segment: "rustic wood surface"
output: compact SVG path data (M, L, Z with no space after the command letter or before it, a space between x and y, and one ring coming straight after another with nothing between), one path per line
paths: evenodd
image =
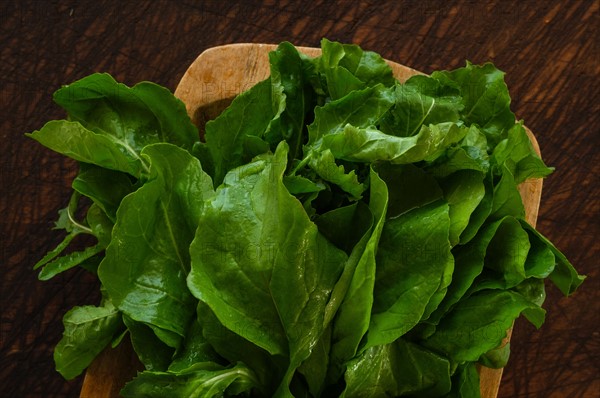
M175 1L97 2L95 1L25 1L0 3L0 113L0 208L1 212L0 259L0 397L78 397L83 378L65 382L54 370L52 351L62 332L62 315L74 305L98 303L97 283L87 273L73 270L46 282L40 282L30 267L62 238L50 231L58 211L68 202L70 182L76 171L75 163L56 155L22 136L40 127L48 120L65 116L50 97L55 88L97 71L106 71L129 85L147 79L174 89L189 65L206 48L237 42L275 43L285 40L304 46L317 46L321 37L359 44L391 60L425 72L462 66L466 60L478 63L490 60L505 72L513 100L512 109L535 133L546 161L558 170L545 181L537 228L551 239L589 279L574 296L565 299L552 286L548 290L546 324L538 331L523 320L516 323L511 343L512 355L500 388L499 397L595 397L600 396L599 271L596 265L600 257L599 186L600 158L598 148L600 133L600 3L596 0L564 1L458 1L410 0L398 2L290 1ZM232 90L226 86L216 86L215 90Z

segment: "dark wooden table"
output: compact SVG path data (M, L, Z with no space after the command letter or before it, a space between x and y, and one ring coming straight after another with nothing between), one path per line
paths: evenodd
M490 60L507 73L506 78L513 97L512 109L537 135L545 161L558 169L545 183L538 228L554 242L589 279L573 297L563 298L555 288L548 288L546 324L538 331L525 322L518 321L513 335L512 354L500 391L500 397L600 397L599 273L599 201L600 71L599 2L595 0L565 1L438 1L410 0L399 2L371 1L262 2L254 1L119 1L110 6L94 0L0 2L1 151L0 156L0 311L0 397L78 397L82 377L66 383L54 370L52 351L62 333L62 315L74 305L98 303L96 281L83 271L74 270L42 283L30 267L62 237L50 231L59 209L66 205L76 165L27 139L23 134L41 127L45 121L65 116L51 101L51 93L60 86L97 71L106 71L127 84L149 79L173 90L187 67L200 52L215 45L238 42L277 42L288 40L298 45L317 46L321 38L357 43L392 60L425 72L462 66L468 60L478 63Z

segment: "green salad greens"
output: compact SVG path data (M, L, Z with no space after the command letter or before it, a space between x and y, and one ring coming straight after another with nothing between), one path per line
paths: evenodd
M552 172L536 154L521 121L515 120L503 74L490 63L416 76L401 84L381 56L355 46L322 40L322 55L311 59L286 42L270 53L270 77L238 96L221 115L207 123L201 140L183 105L166 89L146 81L129 88L105 74L94 74L59 89L53 99L68 112L68 120L51 121L28 136L47 147L80 162L70 203L61 213L55 228L66 230L65 240L35 265L43 281L79 265L99 277L103 299L100 305L75 307L64 316L65 333L55 350L56 369L68 380L80 374L103 349L129 339L145 369L122 389L123 397L207 397L220 396L277 397L479 397L479 378L476 366L504 367L510 348L501 342L515 319L522 315L538 328L544 322L545 277L568 296L584 279L552 244L525 220L525 211L517 185L529 178L545 177ZM74 237L92 234L96 243L82 250L71 249Z

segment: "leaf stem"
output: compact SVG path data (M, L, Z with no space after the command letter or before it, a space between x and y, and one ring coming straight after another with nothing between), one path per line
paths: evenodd
M293 176L302 168L307 165L311 158L313 154L313 151L311 150L306 157L304 157L288 175L289 176Z
M72 215L71 210L70 206L67 210L67 214L70 222L77 228L88 234L93 234L93 233L92 229L83 225L75 220L73 214Z

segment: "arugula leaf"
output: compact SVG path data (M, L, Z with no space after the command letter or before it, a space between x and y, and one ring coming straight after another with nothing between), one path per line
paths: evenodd
M112 340L123 327L120 314L110 301L106 300L103 305L99 307L91 306L75 307L65 314L63 321L65 329L62 338L55 348L54 357L57 371L66 379L70 380L79 375Z
M449 234L450 244L454 246L459 243L461 235L469 224L472 214L481 202L485 195L485 187L483 182L484 176L481 172L468 170L464 170L455 173L442 180L440 184L444 192L444 196L449 205L450 227Z
M450 372L450 363L447 359L423 348L416 344L399 339L390 344L375 346L368 349L350 363L345 375L346 388L341 397L372 397L395 396L442 397L451 389Z
M426 166L425 169L437 177L443 178L455 172L463 170L473 170L487 173L490 167L489 158L487 151L487 141L484 136L478 128L474 126L470 126L466 135L456 146L450 146L445 153Z
M88 209L85 222L86 226L74 220L74 215L77 211L79 205L80 193L74 192L70 200L68 207L59 211L60 215L58 222L56 224L56 229L65 229L68 233L63 240L54 249L49 252L39 261L35 264L34 270L44 266L37 277L41 280L48 280L60 273L68 270L77 266L84 266L87 261L93 258L104 250L110 241L111 237L111 230L113 225L104 212L97 206L93 204ZM91 246L79 251L73 251L67 254L60 256L61 253L65 251L73 240L81 234L86 234L93 235L98 241L96 245Z
M489 351L481 356L478 361L481 365L489 368L496 369L504 368L507 364L510 356L510 343L507 343Z
M459 113L462 108L461 97L452 92L448 92L436 80L426 76L413 76L404 84L396 84L394 92L395 98L394 105L382 121L380 129L387 134L404 137L412 136L420 130L421 126L446 122L459 122Z
M203 334L203 327L196 316L192 321L186 333L186 338L173 357L173 360L170 364L168 370L174 372L181 371L190 367L199 362L211 362L218 363L224 360L219 356Z
M507 131L515 124L515 118L510 109L510 98L504 78L504 73L500 71L492 64L475 65L468 62L466 66L452 71L437 71L432 73L431 77L439 81L442 85L451 87L459 90L464 107L461 113L461 118L468 125L474 124L480 127L485 134L489 145L489 149L493 148L507 135Z
M527 277L540 278L547 278L554 271L557 261L553 250L549 246L546 241L542 240L538 235L533 233L526 225L524 228L528 235L530 246L531 246L527 255L526 261L524 266L524 270Z
M440 322L434 334L422 342L423 346L446 355L454 362L476 361L484 354L500 345L508 329L522 312L538 329L543 322L545 311L519 294L508 290L489 290L480 292L460 301Z
M308 392L313 396L326 396L323 391L328 383L326 379L329 367L329 355L331 347L331 340L332 334L331 325L329 325L323 333L320 339L312 351L311 355L302 363L298 369L299 374L303 376L308 386Z
M361 342L369 327L372 307L376 272L376 260L377 249L385 221L388 198L388 189L384 181L371 168L370 181L370 198L369 207L373 216L373 222L372 226L355 247L350 256L343 273L335 287L331 302L328 306L328 313L337 313L333 327L331 358L333 365L329 377L335 381L341 375L345 363L353 358L357 353Z
M488 172L484 177L483 182L485 193L478 205L474 210L469 218L469 222L463 231L460 236L460 244L466 244L472 240L488 219L493 209L494 203L494 191L493 176L491 172Z
M549 278L560 290L566 297L571 294L581 285L587 276L579 275L573 266L563 254L545 237L538 231L524 220L520 219L520 223L526 230L534 235L543 243L547 246L554 255L557 261L554 269L550 274Z
M517 123L507 131L507 138L498 143L493 152L492 158L497 165L507 167L510 172L515 178L515 183L519 184L529 178L542 178L548 176L554 169L546 166L536 153L530 140L526 133L522 123Z
M308 127L308 145L313 145L320 140L323 136L341 131L347 124L360 128L366 128L370 126L375 126L379 120L392 105L394 101L390 90L381 84L358 91L354 91L345 96L314 109L314 120Z
M96 245L85 248L84 250L70 253L55 259L44 266L38 276L39 279L44 281L52 278L58 274L79 265L83 262L91 258L104 250L104 247L100 245Z
M126 315L123 315L123 321L127 328L133 348L138 358L142 363L146 370L153 370L162 371L167 370L172 360L174 353L174 348L170 347L158 337L154 331L147 325L141 322L138 322Z
M453 123L442 123L437 125L422 126L418 134L410 137L398 137L387 135L372 127L360 128L348 125L342 130L336 133L325 135L316 145L316 150L322 150L330 149L336 159L340 159L357 162L365 162L388 161L394 164L403 164L414 163L426 160L433 160L442 154L447 146L457 142L465 136L467 129L460 127Z
M182 371L174 372L145 371L141 373L121 390L121 395L126 398L144 397L153 398L151 397L162 398L166 396L176 398L201 397L218 397L234 395L249 391L254 387L256 382L253 372L241 363L226 368L210 362L200 362Z
M360 241L368 232L372 226L373 216L369 208L364 202L358 201L350 205L338 208L321 215L315 217L314 222L318 226L319 230L327 239L350 255Z
M359 46L347 44L342 44L325 39L321 40L322 55L319 59L319 65L318 70L324 74L327 84L327 88L332 99L336 99L341 98L355 90L359 90L376 85L381 83L388 87L393 86L395 82L391 68L381 56L373 52L367 51L363 51Z
M445 396L445 398L481 398L480 378L475 364L471 362L458 366L457 370L452 377L452 389L450 393Z
M271 105L271 84L270 79L266 79L235 98L231 104L220 116L206 124L205 130L206 149L210 153L214 172L213 177L215 186L219 186L228 171L243 164L248 161L250 157L258 154L248 155L245 150L245 143L253 136L257 139L262 138L273 116ZM268 149L268 144L264 144Z
M74 219L74 215L77 211L80 198L80 194L74 191L66 208L59 210L59 218L55 224L55 229L64 229L68 234L63 239L55 248L51 250L32 267L35 270L47 264L52 261L62 253L69 245L75 237L82 233L91 232L87 227L77 223Z
M186 287L186 278L190 268L190 261L188 248L194 236L203 199L207 199L213 195L212 181L202 170L199 162L186 151L170 144L161 144L145 146L142 154L150 166L150 180L136 191L124 198L117 213L117 220L112 233L113 238L106 250L106 255L99 268L98 276L118 309L133 319L176 334L183 338L188 323L195 311L195 300ZM172 339L162 336L166 344L173 343Z
M83 195L92 199L95 204L101 208L104 212L113 222L116 221L116 212L123 198L128 194L135 190L135 185L127 174L111 170L85 163L80 163L80 170L76 177L72 183L73 189Z
M54 96L55 101L67 110L72 121L53 121L46 124L43 128L28 135L53 150L80 161L93 164L113 170L125 172L138 177L148 168L140 158L139 153L146 145L159 142L169 142L190 150L198 139L197 130L188 117L183 103L174 97L167 89L150 82L143 82L131 88L116 82L109 74L93 74L58 90Z
M516 183L514 177L505 165L499 182L494 186L492 207L489 217L491 219L498 219L509 215L521 218L525 218L525 209Z
M234 330L227 329L217 318L208 305L200 301L197 308L197 319L202 329L202 336L220 357L228 363L244 363L254 371L258 382L257 387L264 396L272 396L282 379L288 364L286 359L282 356L271 356L268 352L242 337L246 325L242 323L236 324Z
M475 280L483 271L486 258L488 252L502 253L502 258L507 261L511 261L511 248L501 244L494 248L494 244L503 243L512 243L512 242L500 239L494 240L498 231L504 223L511 223L514 219L507 217L487 225L466 245L457 247L452 251L455 261L454 273L446 295L438 307L427 320L427 323L433 324L437 324L442 317L465 295ZM489 256L488 261L496 261Z
M285 42L279 45L276 50L269 53L271 76L273 110L276 110L265 134L273 150L281 140L286 140L290 148L288 156L290 161L300 156L304 139L303 134L306 127L305 119L316 103L315 95L310 85L305 82L306 77L307 61L296 49L292 44Z
M102 132L95 132L86 128L77 121L56 120L48 122L40 129L26 135L34 139L54 151L81 162L88 163L112 170L124 172L139 178L148 168L140 157L138 152L126 141Z
M396 218L409 211L434 202L443 198L443 192L435 178L418 167L411 164L401 165L397 165L382 163L377 165L376 169L381 177L389 188L389 197L387 213L387 218Z
M505 217L498 227L495 234L486 250L486 257L485 266L500 273L505 284L505 288L510 288L515 286L521 282L526 278L525 265L531 245L527 234L516 219L511 217Z
M358 177L354 170L347 173L343 165L338 165L335 161L334 157L330 150L325 150L314 156L309 156L309 167L314 170L316 174L324 180L338 186L344 191L349 194L351 199L355 200L359 200L367 187L364 183L359 182Z
M531 302L541 307L544 302L546 297L545 286L544 279L530 278L525 280L521 283L513 288L513 290L519 293Z
M68 111L70 119L79 122L88 129L112 137L137 154L147 145L159 142L168 142L189 150L198 139L198 133L188 116L184 104L167 89L150 82L142 82L130 88L121 83L117 83L108 73L96 73L61 88L54 93L54 101Z
M249 161L254 157L275 148L281 140L287 140L292 149L290 153L290 160L300 153L305 127L305 117L315 102L313 90L305 83L308 62L290 43L283 43L269 55L271 70L271 76L235 98L231 104L220 116L206 124L206 149L210 154L214 172L213 176L216 186L220 185L227 172Z
M374 294L373 312L369 329L367 347L391 343L403 335L416 325L422 317L427 316L426 311L429 302L440 287L443 288L449 284L448 275L453 270L454 264L448 239L450 225L449 210L447 203L439 201L410 211L396 218L387 221L383 229L377 255L376 281Z
M346 256L320 235L316 226L310 221L300 203L289 194L282 181L287 161L287 145L282 141L274 155L263 157L228 174L215 197L206 203L201 215L195 239L190 248L192 256L192 270L188 278L188 287L195 296L209 306L223 325L271 353L289 356L290 365L280 387L282 392L287 390L295 369L307 358L324 330L324 313L328 298L341 271ZM242 330L236 330L236 324L245 324ZM252 303L246 300L250 291L253 298Z
M300 176L294 175L292 176L283 176L283 182L286 187L291 194L294 195L309 193L313 193L321 191L326 188L322 183L318 182L313 182L311 179Z

